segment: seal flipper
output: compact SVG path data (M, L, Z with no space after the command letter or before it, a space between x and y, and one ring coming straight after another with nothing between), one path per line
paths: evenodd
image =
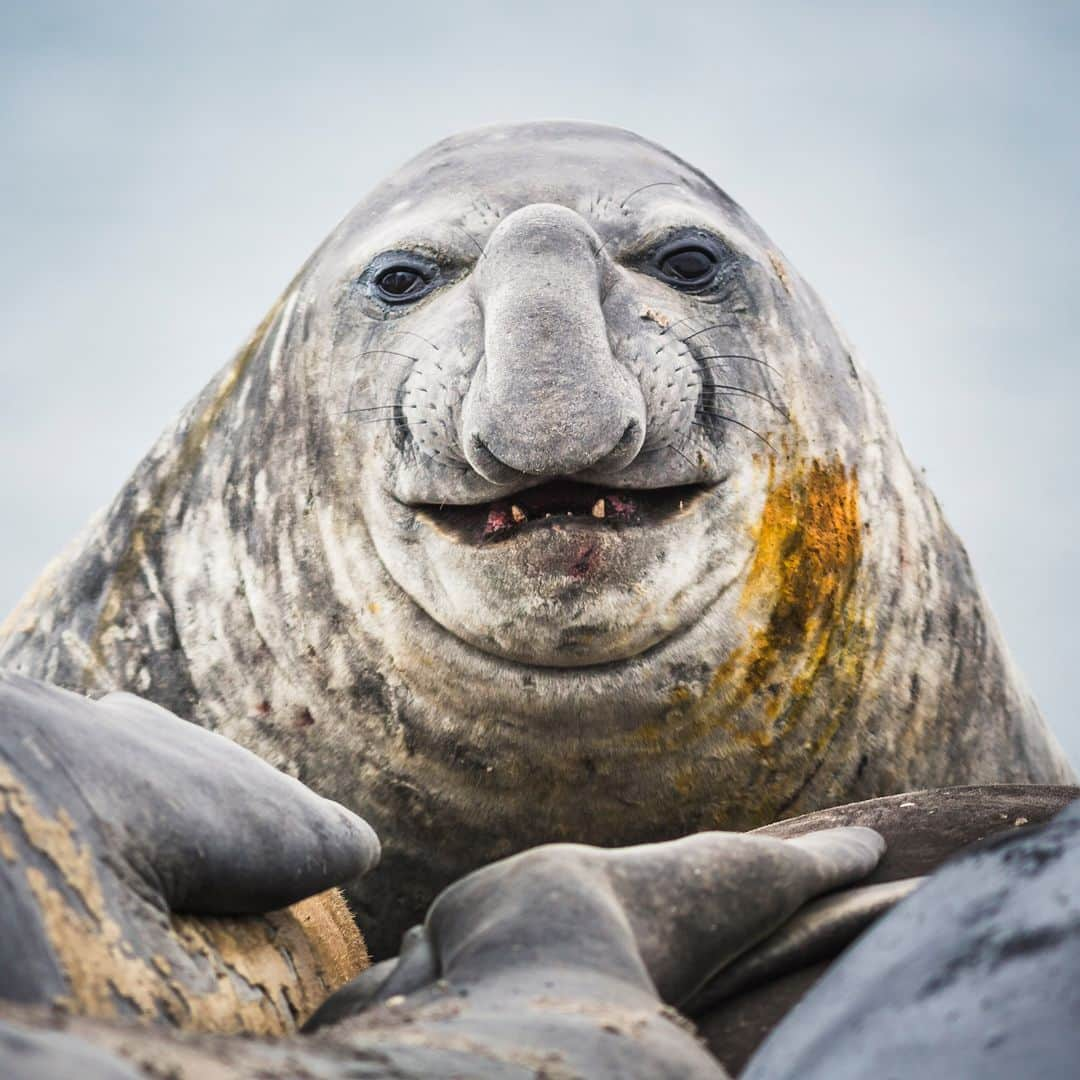
M224 737L188 724L157 705L126 693L114 693L96 702L97 724L125 730L126 739L113 743L102 782L95 784L96 798L105 800L102 816L113 813L112 803L125 788L123 777L139 775L156 796L128 809L138 822L132 857L137 864L150 865L171 910L202 914L236 914L274 910L369 871L377 864L381 848L373 830L361 817L314 792Z

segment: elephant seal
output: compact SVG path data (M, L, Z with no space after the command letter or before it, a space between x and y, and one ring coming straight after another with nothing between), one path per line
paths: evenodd
M402 167L357 206L308 261L242 350L154 446L115 501L47 571L0 632L0 664L76 690L129 689L228 736L364 816L385 842L382 870L350 892L370 944L384 955L442 886L492 859L550 840L632 845L709 829L745 829L818 808L910 789L990 782L1068 783L1073 775L1013 667L962 547L899 445L872 384L819 300L753 220L703 174L662 148L621 130L585 124L544 123L492 128L447 139Z

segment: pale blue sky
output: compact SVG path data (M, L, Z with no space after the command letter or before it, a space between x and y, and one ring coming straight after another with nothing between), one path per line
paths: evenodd
M159 431L227 358L319 240L369 187L408 156L446 133L490 122L556 117L615 123L654 138L705 170L753 213L834 310L875 374L911 457L922 466L968 549L1017 659L1074 762L1080 763L1077 536L1080 508L1075 479L1080 289L1077 218L1080 169L1080 6L1074 3L556 3L412 3L70 2L6 3L0 17L1 285L5 299L0 351L4 391L0 399L0 609L7 611L43 565L118 488Z

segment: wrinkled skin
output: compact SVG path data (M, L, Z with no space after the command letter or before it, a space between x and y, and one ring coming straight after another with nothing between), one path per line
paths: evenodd
M0 971L0 999L45 1004L109 1019L156 1020L197 1031L214 1030L203 1015L179 1013L166 986L153 987L151 973L173 972L196 998L200 982L212 987L231 978L217 973L211 944L189 955L176 913L263 913L373 867L379 844L365 823L225 740L126 693L95 702L13 675L0 682ZM377 1065L376 1075L482 1075L529 1075L542 1063L579 1076L724 1075L665 1001L679 1002L744 949L779 928L808 900L856 881L874 869L885 847L878 833L858 827L822 832L791 841L710 832L666 844L611 851L564 844L537 849L476 872L440 895L402 959L383 974L363 1016L338 1004L334 1040ZM48 1070L68 1076L80 1061L110 1073L85 1047L48 1039L28 1044L0 1023L0 1070L6 1077ZM90 964L77 968L56 938L84 906L97 921L82 932ZM85 990L92 983L119 1006L112 1012L89 1009ZM158 1074L170 1072L167 1042L151 1056ZM155 998L160 1011L142 1010L140 997ZM761 896L754 906L740 902L748 893ZM66 920L54 914L70 903Z
M219 971L212 936L193 951L178 912L212 915L266 912L374 867L379 845L367 824L238 747L129 694L113 695L97 703L16 675L0 681L0 999L119 1021L128 1050L138 1045L138 1022L160 1021L144 1060L157 1074L183 1075L169 1060L168 1024L193 1032L222 1031L203 1011L181 1009L181 987L193 1002L231 983L248 983L246 995L230 1000L239 1013L265 985L266 967ZM611 851L575 845L550 845L487 867L452 886L437 899L400 960L371 970L375 989L358 1008L353 988L330 1000L314 1024L336 1021L329 1055L296 1043L254 1051L245 1069L292 1075L305 1069L279 1067L289 1055L340 1076L342 1056L366 1060L375 1076L534 1075L539 1065L579 1076L724 1075L672 1008L749 946L778 930L809 900L857 881L876 867L885 846L877 832L854 826L789 840L708 832L671 843ZM0 1020L0 1071L6 1077L115 1073L107 1058L69 1039L25 1036ZM76 964L60 937L80 928L86 964ZM245 1055L244 1044L220 1044L220 1058Z
M277 1041L174 1038L161 1029L147 1033L75 1020L64 1024L0 1005L0 1060L15 1080L41 1080L64 1074L112 1080L169 1073L181 1080L211 1075L227 1080L254 1075L398 1078L443 1077L452 1073L497 1078L548 1076L691 1076L721 1080L727 1075L643 982L640 972L662 969L655 946L681 955L702 942L700 919L655 919L643 948L633 936L653 913L637 894L621 895L604 880L618 872L624 854L639 867L654 859L652 870L688 870L701 855L719 854L726 840L704 836L646 851L590 853L557 848L532 852L513 861L522 892L512 897L487 890L484 870L439 901L445 909L464 899L476 906L456 910L471 935L451 935L439 947L439 962L465 978L454 986L422 977L409 982L401 998L351 1009L348 990L337 1022L310 1038ZM882 1075L902 1080L949 1076L1069 1078L1076 1074L1076 966L1080 939L1075 898L1080 896L1080 817L1075 806L1049 825L1002 833L990 846L955 860L867 933L785 1020L743 1073L747 1080ZM870 851L857 855L859 829L816 833L817 849L770 860L793 883L814 878L813 863L829 853L832 873L851 871ZM505 933L519 913L526 936L538 910L551 937L550 965L538 951L507 966ZM591 918L582 925L529 898L576 895ZM749 884L739 873L761 858L732 837L733 885ZM714 908L715 888L698 897L702 913L733 926L731 909ZM507 1004L531 997L532 1007L519 1016ZM701 969L690 964L684 973L683 991ZM490 869L506 883L507 863Z
M547 840L632 844L716 828L744 829L827 805L913 788L996 781L1059 783L1073 777L1011 664L960 545L901 451L872 387L819 301L749 216L686 162L628 133L589 125L542 124L484 130L441 142L384 182L346 218L300 272L244 350L163 437L110 508L45 575L0 633L0 663L77 690L130 689L223 733L364 815L384 839L383 872L351 889L370 941L385 955L443 885L490 860ZM679 247L708 248L714 271L700 288L673 282L663 259ZM404 266L423 286L404 302L379 293L385 275Z

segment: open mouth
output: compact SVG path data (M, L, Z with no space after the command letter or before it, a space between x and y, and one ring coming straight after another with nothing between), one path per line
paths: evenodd
M455 534L460 540L475 544L485 544L509 539L525 531L559 527L590 528L617 528L658 524L686 509L705 487L698 484L649 489L610 489L568 480L554 480L517 493L509 497L471 506L425 505L420 510L434 522Z

